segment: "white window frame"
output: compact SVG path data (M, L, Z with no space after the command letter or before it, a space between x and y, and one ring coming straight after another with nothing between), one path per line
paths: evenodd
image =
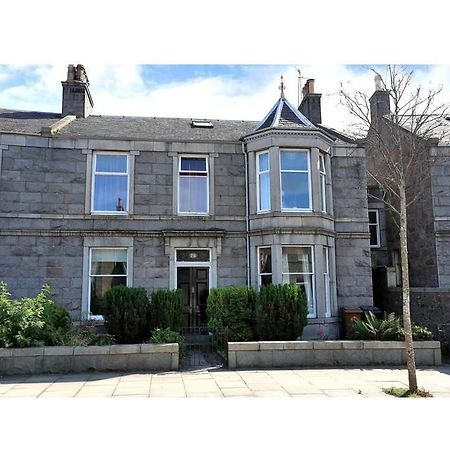
M210 188L209 159L209 155L199 154L180 154L178 158L177 184L177 214L185 216L208 216L210 209L210 201L209 197L210 193ZM194 158L198 159L201 158L205 159L206 165L206 171L189 171L192 172L196 172L201 173L206 175L206 187L207 185L206 199L207 201L206 206L207 212L188 212L180 211L180 178L182 175L181 164L182 158Z
M261 276L264 275L270 275L272 278L272 283L273 281L273 269L272 250L272 246L268 245L269 246L261 246L257 247L257 263L258 283L258 287L262 287ZM263 249L268 249L266 248L270 249L271 253L271 257L272 263L271 272L261 273L260 270L260 250Z
M307 318L317 318L316 290L315 267L314 246L308 245L297 245L281 245L281 255L283 260L283 248L306 248L310 249L311 261L312 272L292 272L287 273L283 272L282 262L281 264L281 279L283 280L283 275L311 275L312 293L312 311L308 311Z
M300 149L280 148L279 153L279 158L280 178L279 176L280 184L280 199L281 211L285 212L308 211L312 211L312 201L311 178L311 167L310 160L311 158L309 149ZM284 208L283 205L282 173L308 173L308 180L309 208ZM289 170L281 168L281 158L282 152L301 152L307 154L307 170Z
M130 255L129 248L121 246L113 247L93 246L89 248L88 276L88 300L87 311L89 320L103 320L103 315L92 315L90 309L91 311L91 281L93 277L99 278L102 277L126 277L126 286L130 286ZM127 250L127 259L126 274L114 275L109 274L99 275L92 275L92 256L93 250Z
M130 208L130 156L128 153L120 152L115 152L97 151L93 152L92 167L91 194L91 214L108 215L128 215ZM127 211L112 211L94 210L95 188L95 181L96 175L126 176L127 178ZM96 169L97 155L126 156L127 164L127 169L126 173L108 172L97 172Z
M270 154L268 150L260 152L256 153L256 167L257 177L256 181L257 187L257 213L263 213L271 211L271 187L270 182L271 184L270 169ZM269 200L268 198L269 208L267 209L262 209L261 207L260 176L265 174L269 174ZM268 170L264 171L260 171L259 164L259 157L264 154L267 154L268 158Z
M326 318L331 317L331 289L330 266L330 248L326 246L323 246L323 253L322 251L323 259L323 265L324 289L325 307L325 311L324 313Z
M327 206L326 177L326 168L325 155L321 153L319 153L318 165L319 177L319 181L320 185L319 187L320 191L321 203L322 203L321 208L321 212L322 212L326 213L328 205ZM323 171L322 169L323 166Z
M374 244L370 244L370 248L380 248L381 246L381 234L380 229L379 210L377 209L370 209L369 208L368 213L375 212L376 216L376 222L370 222L370 214L368 214L369 220L369 234L370 232L370 226L376 225L376 228L377 244L373 245ZM370 236L369 239L370 241Z

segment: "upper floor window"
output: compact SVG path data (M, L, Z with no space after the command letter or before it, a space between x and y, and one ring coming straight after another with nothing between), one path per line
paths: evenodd
M209 214L209 187L208 160L206 156L181 156L179 159L178 194L178 213L185 214Z
M300 151L280 151L281 192L281 208L284 210L311 210L310 169L309 151L302 150Z
M370 244L370 247L379 247L381 246L379 217L379 211L377 210L370 210L368 211L369 219Z
M323 213L327 211L326 190L326 175L325 158L323 154L319 154L319 172L320 194L320 209Z
M262 152L257 155L257 174L258 208L258 212L270 211L271 207L270 190L270 171L269 152Z
M129 159L127 154L95 153L93 160L93 183L91 211L93 212L122 214L128 212L129 180Z

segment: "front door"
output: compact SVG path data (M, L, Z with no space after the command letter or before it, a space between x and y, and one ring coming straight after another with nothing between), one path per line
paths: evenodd
M209 290L209 268L205 267L177 267L177 288L183 292L183 307L184 327L198 327L206 324L206 307Z

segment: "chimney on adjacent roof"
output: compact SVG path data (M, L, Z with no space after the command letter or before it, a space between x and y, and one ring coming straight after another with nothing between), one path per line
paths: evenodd
M63 89L62 110L62 116L70 115L74 115L78 118L83 118L87 117L91 114L94 104L89 89L89 82L84 65L79 64L75 67L73 64L68 65L67 80L62 82Z
M321 94L317 93L314 93L314 79L308 79L303 87L302 92L303 98L298 108L300 112L306 116L309 120L315 124L319 124L322 122L321 115Z
M370 109L371 121L372 123L378 119L390 113L390 98L389 91L385 89L385 87L383 84L381 76L377 74L375 77L375 91L371 97L369 101L370 105Z

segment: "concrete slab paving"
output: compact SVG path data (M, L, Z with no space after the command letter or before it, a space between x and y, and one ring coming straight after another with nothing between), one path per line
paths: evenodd
M169 398L202 397L261 397L326 398L395 398L383 393L382 389L392 387L407 387L407 370L402 368L355 368L316 369L250 370L229 371L225 369L201 370L178 372L152 373L126 373L120 372L49 375L23 376L10 376L0 377L0 398L66 398L70 397L81 398L165 397ZM418 369L418 384L438 398L446 399L450 398L450 364L438 367Z

